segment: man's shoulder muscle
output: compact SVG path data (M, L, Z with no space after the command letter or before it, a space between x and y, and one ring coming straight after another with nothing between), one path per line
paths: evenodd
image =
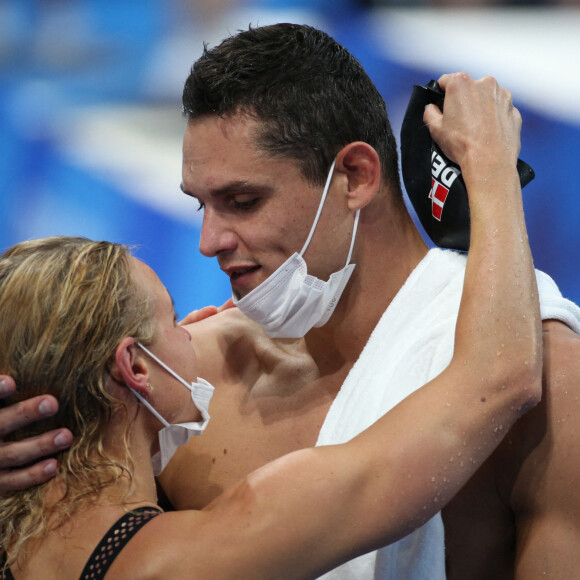
M580 570L580 555L574 547L580 542L580 465L577 459L580 455L580 337L557 321L544 322L544 390L542 402L515 425L495 452L444 511L449 579L511 578L528 579L547 574L559 578L569 578L571 570Z
M218 317L196 328L192 336L199 358L214 356L215 361L200 360L200 375L214 384L215 391L210 408L211 420L203 436L194 438L186 445L180 448L160 478L161 485L175 508L202 508L228 487L255 469L288 452L315 444L318 432L333 398L317 384L318 374L317 368L301 342L279 344L271 340L253 326L237 319L235 312L220 324Z

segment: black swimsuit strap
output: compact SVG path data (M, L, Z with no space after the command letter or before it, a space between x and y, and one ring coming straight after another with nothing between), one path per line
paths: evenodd
M164 511L153 507L139 507L121 517L109 530L90 556L81 575L79 580L96 580L103 579L116 557L134 535L150 520ZM9 568L5 567L6 556L0 563L0 580L15 580Z
M107 572L117 556L133 536L150 520L160 514L162 510L158 508L148 507L143 507L135 509L121 517L109 530L95 549L88 560L79 580L98 580L104 578ZM8 576L5 580L10 580Z

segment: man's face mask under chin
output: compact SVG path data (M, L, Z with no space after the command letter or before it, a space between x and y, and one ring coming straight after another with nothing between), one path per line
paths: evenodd
M214 387L199 376L196 382L188 383L180 376L140 343L137 343L140 348L189 390L194 404L200 412L202 417L201 421L171 424L163 418L160 414L143 396L133 389L131 389L135 395L164 426L158 433L159 451L152 456L153 471L156 476L162 472L179 447L188 442L191 437L201 435L205 429L210 419L209 411L209 404L214 392Z
M233 297L234 303L245 315L259 324L269 337L276 338L302 338L314 327L320 327L328 322L355 267L350 261L354 245L358 223L360 210L355 213L353 233L345 267L331 275L327 282L307 274L307 266L303 258L316 228L330 186L335 164L333 160L327 179L315 219L307 239L300 253L293 253L276 271L257 287L244 297L240 299Z

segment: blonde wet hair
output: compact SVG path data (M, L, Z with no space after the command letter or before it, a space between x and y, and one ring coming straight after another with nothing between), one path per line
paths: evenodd
M124 410L122 403L106 392L116 348L124 337L130 336L145 344L151 344L155 330L152 295L135 285L131 276L130 250L127 246L106 242L97 242L79 237L56 236L20 243L10 248L0 258L0 373L12 375L17 385L17 393L0 404L6 405L41 394L50 393L59 400L59 412L55 417L19 430L11 439L22 439L57 427L68 427L75 437L72 447L58 454L59 476L64 492L57 501L46 502L45 485L8 494L0 499L0 557L9 547L11 563L27 541L42 536L59 524L93 498L106 487L117 483L124 473L130 482L133 464L127 445L131 422L128 416L124 437L125 460L121 463L107 454L103 444L113 412Z

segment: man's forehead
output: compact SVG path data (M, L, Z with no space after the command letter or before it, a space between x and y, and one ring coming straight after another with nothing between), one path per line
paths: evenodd
M222 119L215 116L206 116L188 122L183 139L183 183L189 186L189 181L197 176L208 171L215 175L218 171L224 174L231 170L236 172L248 167L264 157L254 145L252 125L245 121L237 118Z

